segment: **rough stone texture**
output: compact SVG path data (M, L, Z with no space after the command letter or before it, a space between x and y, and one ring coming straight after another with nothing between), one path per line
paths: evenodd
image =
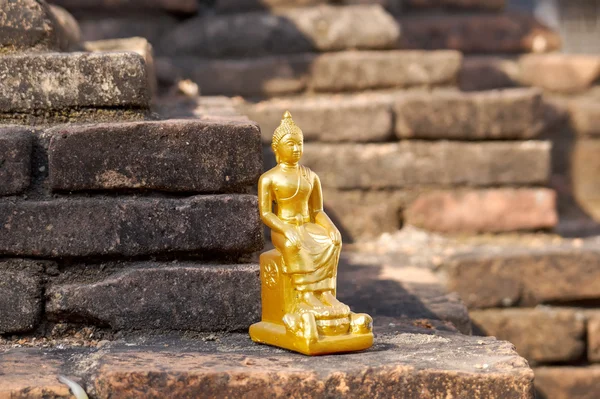
M535 385L538 399L594 399L600 397L600 367L596 366L586 367L576 367L566 366L564 367L539 367L534 369L535 375Z
M139 13L125 14L118 13L100 14L91 11L83 14L77 14L82 35L83 40L88 41L94 41L120 38L143 37L155 46L157 46L167 33L176 28L178 24L178 19L171 15L162 13L156 14L145 13L141 16Z
M82 0L51 0L52 2L60 5L66 8L73 9L102 9L104 10L111 9L120 11L129 9L136 10L149 9L147 10L155 9L168 11L176 13L181 13L194 14L198 9L198 2L195 0Z
M19 398L20 399L35 399L40 398L65 399L73 397L70 392L69 387L59 382L57 376L61 374L65 361L59 358L56 354L42 353L38 350L32 350L22 349L22 350L2 353L0 361L2 372L0 375L0 398L5 399Z
M588 214L595 218L600 217L600 210L599 206L600 194L600 187L598 184L598 174L600 170L600 160L597 155L600 150L600 140L596 139L580 139L576 140L571 155L571 176L573 193L579 206L585 210Z
M397 231L402 224L402 212L412 193L393 190L394 191L337 190L324 188L324 194L325 209L342 234L345 242L355 242L374 238L384 233Z
M103 124L60 127L46 132L51 138L48 150L50 186L54 190L76 191L81 190L143 189L169 191L196 192L244 192L248 186L256 184L262 170L262 158L259 127L253 122L232 120L225 122L212 122L193 120L177 120Z
M306 88L309 79L311 65L316 57L315 54L306 53L281 57L270 56L251 59L247 58L232 60L210 60L188 56L163 57L157 59L157 72L160 83L171 85L182 79L190 79L199 85L202 95L232 95L255 96L271 96L302 91Z
M475 248L469 252L457 255L444 262L443 269L447 276L447 285L449 290L458 293L470 309L515 305L532 306L542 303L553 303L600 298L600 252L596 243L579 241L560 244L542 244L533 248L506 247L494 252L481 248Z
M453 51L438 51L434 52L414 51L374 51L352 52L343 52L323 54L317 58L312 66L312 72L310 86L317 91L356 91L368 89L417 86L433 86L451 84L455 82L460 68L462 57L460 53Z
M496 11L501 10L505 7L506 0L406 0L406 6L412 8L434 8L441 7L445 8L468 9L476 9Z
M588 361L593 362L600 362L600 312L596 311L593 311L588 314L587 329L587 355Z
M549 52L560 48L560 38L558 34L538 22L532 17L524 14L504 13L505 14L450 15L421 15L406 16L399 19L402 29L402 35L398 45L402 48L413 49L449 49L458 50L465 53L497 53Z
M247 330L251 324L260 320L260 282L258 265L205 265L189 262L160 263L154 262L127 264L127 268L96 282L88 283L69 283L52 286L46 290L47 299L46 312L49 318L56 321L91 320L93 324L106 325L118 330L156 330L226 331Z
M399 36L399 28L395 20L378 5L358 5L345 7L324 6L284 10L271 13L266 12L246 13L223 16L198 17L182 23L161 42L161 52L171 55L175 54L182 55L191 54L198 56L217 58L257 56L272 54L284 54L317 51L332 51L348 49L382 49L393 48Z
M15 127L0 128L0 195L7 195L18 194L27 188L30 184L30 180L32 149L32 134L28 131L24 129Z
M550 143L541 141L469 143L410 141L396 143L376 144L337 144L307 143L304 147L303 163L314 170L319 176L324 187L343 189L367 189L400 188L427 185L449 186L453 185L486 186L509 184L514 185L543 184L548 180L550 164Z
M514 58L495 56L470 56L464 58L459 75L459 86L461 90L466 91L490 90L495 89L519 86L520 72L518 60Z
M216 0L215 7L219 12L230 12L234 13L237 12L254 10L265 9L292 8L313 6L320 4L326 4L330 2L329 0Z
M521 73L520 78L522 84L532 86L536 86L549 91L568 93L582 91L587 89L600 79L600 57L593 55L553 54L533 54L520 57L519 64Z
M356 95L328 95L281 98L256 103L240 102L237 108L239 112L258 122L261 128L263 143L270 145L274 131L279 125L285 111L290 110L296 123L302 129L305 141L338 142L371 142L384 141L392 137L392 114L391 109L392 97L386 94L360 94Z
M64 29L45 1L25 0L0 0L0 53L8 51L45 51L49 50L64 51L69 49L74 43L70 42L69 34Z
M154 350L116 351L99 359L99 366L93 378L98 397L118 396L195 397L201 396L216 397L323 397L372 398L421 398L424 391L432 397L444 397L450 391L457 397L482 398L533 398L532 372L508 343L485 339L479 344L471 337L451 335L401 334L380 336L374 348L363 352L338 356L302 357L290 352L255 345L246 337L235 340L225 338L216 343L206 343L202 349L181 355L173 350ZM489 365L484 371L482 364Z
M550 229L558 223L558 217L556 209L556 195L553 190L542 188L531 188L516 189L498 189L459 191L438 191L422 194L406 209L405 216L406 223L428 230L450 233L507 232L523 230Z
M87 51L99 52L116 51L131 51L141 55L144 59L146 66L146 73L148 80L148 87L150 88L152 96L156 93L157 87L157 82L152 45L144 37L132 37L124 39L116 39L93 41L84 43L84 46Z
M394 108L396 118L395 131L398 138L453 139L526 139L534 137L541 131L542 110L541 91L534 89L507 89L507 90L476 93L448 92L416 93L397 97Z
M44 269L44 262L20 259L5 259L0 262L0 315L0 334L26 332L35 328L41 317L42 311L42 273Z
M0 57L0 113L8 113L19 112L28 113L79 107L148 107L150 100L150 93L147 87L146 67L143 58L136 53L81 53L61 54L55 53L15 55Z
M514 344L518 353L532 363L543 363L577 361L585 354L585 318L582 312L571 309L549 308L541 307L533 309L496 309L471 311L470 315L476 330L484 334L508 341Z
M355 312L366 312L374 318L375 328L391 323L397 325L399 319L413 320L418 319L437 320L448 323L464 334L471 335L471 321L465 306L456 293L447 292L442 286L438 278L430 269L411 265L406 262L406 258L395 255L381 255L373 253L345 252L341 257L338 269L338 298Z
M568 105L570 120L575 132L579 136L587 136L600 137L600 101L588 100L582 99L571 101Z
M262 247L262 228L258 215L256 197L251 195L212 195L191 197L184 199L145 199L91 198L44 201L29 201L0 204L0 255L59 257L106 255L121 255L130 256L180 252L229 252L236 253L256 251Z

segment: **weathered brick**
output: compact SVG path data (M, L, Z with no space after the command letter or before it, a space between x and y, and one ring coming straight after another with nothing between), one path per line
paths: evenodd
M571 101L568 104L568 110L570 118L570 121L575 132L579 136L589 136L593 138L600 136L600 101L596 101L589 99L580 99Z
M512 57L492 56L478 56L464 57L459 76L459 86L462 91L480 91L519 86L519 79L520 71L517 59Z
M391 109L392 97L386 94L360 94L358 95L327 95L280 98L256 103L246 102L240 102L237 109L251 119L258 122L261 128L263 142L270 145L274 130L279 126L282 116L287 109L291 112L297 125L301 127L306 141L337 142L351 141L356 142L363 142L384 141L392 137L392 114Z
M306 143L304 147L303 163L314 170L320 177L324 187L343 189L370 189L401 188L427 185L436 186L463 185L476 186L543 184L548 180L550 164L550 144L542 141L469 143L465 142L442 142L405 141L397 143L375 144L340 144Z
M163 10L178 13L194 14L198 9L198 2L195 0L83 0L51 0L52 2L69 9L80 10L84 9L99 10L117 10L121 11L126 10Z
M523 85L536 86L550 91L567 93L578 92L586 90L600 78L600 57L595 55L557 54L531 54L519 57L520 77L520 81Z
M460 67L462 58L460 52L450 51L437 51L433 52L417 51L400 51L356 51L327 53L319 56L312 66L310 85L315 91L346 91L396 87L425 86L432 86L453 84L456 80Z
M484 248L457 255L444 262L443 269L446 275L449 290L458 292L469 308L484 308L513 305L532 306L543 303L555 303L600 298L600 252L594 242L583 242L570 240L560 244L548 243L530 248L504 247L499 251L489 251Z
M561 367L539 367L534 369L535 377L535 386L539 396L554 399L594 399L600 397L600 367L596 366L586 367L565 366Z
M399 19L402 30L402 35L400 41L400 47L410 49L449 49L458 50L465 53L497 53L547 52L559 49L561 43L559 35L537 21L531 16L524 14L507 13L499 14L482 14L475 15L463 14L430 15L404 16Z
M33 51L44 51L53 50L60 51L67 50L74 45L53 12L45 1L25 0L0 0L0 50L7 51ZM0 81L5 80L3 76Z
M523 230L549 229L555 226L559 220L556 209L556 195L553 190L542 188L526 188L518 189L508 188L506 189L467 190L439 191L424 193L411 203L404 214L406 223L428 230L451 233L505 232Z
M519 354L531 362L539 363L577 361L584 355L585 351L585 318L582 312L571 309L549 308L542 307L533 309L495 309L471 311L470 315L475 327L480 329L484 334L494 336L500 339L509 341L515 345Z
M64 360L59 359L56 353L43 353L40 351L33 351L23 348L18 351L4 351L0 357L0 366L2 370L0 377L0 398L21 398L25 399L42 398L67 398L72 397L69 387L58 380L57 376L63 373Z
M312 6L320 4L326 4L330 2L330 0L216 0L215 7L219 12L227 12L238 13L242 11L258 10L263 9L291 8Z
M192 55L215 58L258 56L272 54L284 54L317 51L334 51L348 49L386 49L394 47L399 35L399 28L395 20L378 5L362 5L342 7L322 6L265 12L245 13L221 16L198 17L185 22L164 38L160 47L162 54Z
M587 329L587 356L589 361L594 362L600 362L600 311L592 311L588 314Z
M136 13L120 14L116 13L102 14L99 16L97 12L91 11L87 11L83 13L77 13L78 19L83 41L94 41L114 39L119 38L144 37L156 47L167 33L171 31L177 27L179 21L175 16L165 13Z
M18 194L27 188L30 183L32 144L32 133L22 128L10 127L0 129L0 195L7 195Z
M147 87L146 67L143 58L136 53L50 53L11 55L0 57L0 113L10 113L21 112L26 113L82 107L149 107L150 93Z
M570 155L571 165L571 175L573 195L577 200L578 205L586 211L590 215L594 217L600 216L600 187L598 184L598 172L600 169L600 160L597 155L600 150L600 140L593 138L582 139L576 140Z
M22 259L5 259L0 262L0 334L27 332L34 329L40 320L42 312L42 274L44 270L44 262Z
M505 7L506 0L407 0L406 3L407 7L419 9L422 8L436 8L440 7L458 9L468 9L487 10L496 11L501 10Z
M231 120L218 122L191 120L176 120L102 124L60 127L44 132L51 137L48 151L50 184L53 190L75 191L80 190L143 189L190 192L239 192L256 183L262 170L262 158L259 127L250 121Z
M455 139L526 139L534 137L541 131L542 111L541 91L534 89L509 89L500 91L470 93L454 92L415 93L397 97L394 107L396 118L395 131L398 138Z
M198 84L203 95L273 96L283 94L299 92L306 88L310 73L310 67L316 57L315 54L306 53L277 57L273 56L226 60L211 60L188 56L163 57L157 59L157 72L159 81L168 84L174 84L181 79L190 79Z
M88 320L93 324L106 325L118 330L157 330L227 331L246 330L251 324L260 320L260 289L259 268L257 264L241 265L206 265L188 262L165 263L145 262L143 263L127 264L127 268L95 282L58 284L48 288L46 292L47 300L46 313L50 319L55 321Z
M131 256L160 253L195 252L226 252L239 253L256 251L262 247L262 228L258 215L256 197L251 195L212 195L191 197L184 199L160 199L142 198L130 199L108 198L63 199L48 201L25 201L10 203L0 203L0 255L55 257L72 257L102 255L122 255Z

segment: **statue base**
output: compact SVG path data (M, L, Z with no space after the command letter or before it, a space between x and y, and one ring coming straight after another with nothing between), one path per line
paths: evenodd
M251 325L249 333L254 342L275 346L308 355L322 355L336 353L351 352L360 351L368 348L373 345L373 335L371 332L362 334L347 334L331 336L321 336L315 341L311 341L295 335L287 331L285 326L271 322L263 321Z

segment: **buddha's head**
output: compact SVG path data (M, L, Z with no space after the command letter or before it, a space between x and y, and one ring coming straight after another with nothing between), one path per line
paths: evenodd
M299 162L303 152L303 134L300 128L295 124L289 111L286 111L284 114L280 124L273 134L272 143L272 149L276 157L277 163L282 163L294 165Z

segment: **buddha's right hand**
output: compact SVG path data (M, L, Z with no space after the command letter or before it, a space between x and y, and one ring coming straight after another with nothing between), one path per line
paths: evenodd
M298 248L300 248L302 243L301 242L300 236L294 227L290 226L288 226L283 232L287 242L292 246L294 246Z

